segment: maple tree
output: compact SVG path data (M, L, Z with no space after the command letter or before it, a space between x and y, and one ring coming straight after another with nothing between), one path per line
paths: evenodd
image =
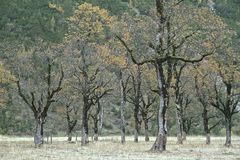
M83 100L82 119L82 138L81 142L83 146L88 143L89 128L88 127L89 111L93 105L98 104L99 107L99 100L108 93L112 89L108 88L108 80L103 79L104 73L104 67L100 67L99 63L93 57L97 55L90 52L96 52L94 46L97 41L105 38L105 31L110 28L111 22L111 18L109 15L107 10L101 9L97 6L87 3L83 3L76 8L73 15L68 18L70 24L69 31L66 37L66 41L76 44L71 49L72 55L70 58L73 63L70 67L72 73L72 77L73 78L69 79L75 89L80 92ZM99 127L95 124L95 130L97 132L96 127ZM94 134L97 136L98 132ZM96 118L93 115L92 118ZM97 123L95 119L95 123Z
M58 51L58 47L54 46L47 48L48 52L49 53L45 54L41 52L42 47L46 47L43 43L39 48L35 48L31 50L27 51L23 50L19 52L18 56L19 64L17 67L18 72L16 73L18 93L24 103L30 108L33 113L36 123L36 127L34 139L35 146L39 146L43 144L43 129L49 109L52 105L52 104L56 102L56 96L62 89L62 84L64 76L63 70L58 66L59 62L57 62L57 58L58 54L53 54ZM28 65L23 65L24 62L28 62ZM30 76L35 75L34 78ZM33 59L34 56L37 59Z
M50 128L54 134L66 132L68 141L71 141L73 132L82 128L82 145L88 144L90 135L97 141L100 134L121 134L121 143L125 143L125 135L134 134L134 142L139 142L139 137L144 131L145 141L149 141L149 135L157 135L151 150L156 151L165 151L167 144L167 135L176 135L177 144L183 144L186 135L203 133L206 137L206 144L210 144L210 134L222 135L220 128L225 124L226 134L226 146L231 146L231 133L238 134L238 119L236 115L239 111L239 48L238 44L239 38L239 19L236 15L240 12L235 0L224 1L200 0L111 0L103 1L95 0L43 1L29 0L21 2L15 1L0 1L1 10L0 27L1 31L0 56L2 64L0 64L0 103L1 107L0 128L0 133L23 134L31 134L35 127L35 143L37 147L43 143L43 135L47 133Z
M129 46L125 40L118 36L117 37L126 49L130 55L132 60L135 64L142 65L146 63L151 63L155 66L156 70L158 88L159 100L158 123L158 134L155 142L151 150L162 151L166 150L166 136L167 132L165 115L169 104L169 91L173 75L172 68L175 62L181 61L187 63L196 63L202 61L207 56L213 54L226 37L220 35L218 30L225 31L225 25L219 18L215 16L207 9L195 9L190 7L182 6L180 1L175 1L166 3L162 0L156 0L156 42L149 42L149 46L153 51L153 55L141 61L137 60L134 56L137 52ZM210 19L218 24L214 29L208 23ZM190 14L184 16L180 16L183 9L192 13ZM194 58L199 54L200 58ZM202 45L205 47L196 47ZM193 12L195 16L193 19ZM195 49L191 50L193 46ZM187 55L193 57L186 57Z

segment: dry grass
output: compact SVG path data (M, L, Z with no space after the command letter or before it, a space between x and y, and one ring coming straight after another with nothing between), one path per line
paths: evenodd
M0 159L3 160L83 160L87 159L92 160L160 160L240 160L240 137L233 137L233 146L229 148L223 147L224 139L225 138L217 137L212 138L212 145L204 145L205 140L204 137L188 137L187 141L184 142L184 145L176 145L176 138L172 137L168 138L168 142L167 151L163 153L157 153L147 152L153 143L154 138L151 138L151 142L144 142L142 137L140 138L140 142L137 144L132 141L133 137L127 137L127 141L125 145L120 145L118 137L101 137L99 142L90 143L87 147L81 147L79 143L67 143L65 137L55 138L53 140L53 144L46 144L41 148L34 148L33 141L32 143L33 138L5 137L0 137Z

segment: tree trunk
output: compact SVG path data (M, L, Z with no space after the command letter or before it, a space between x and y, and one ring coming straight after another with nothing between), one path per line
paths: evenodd
M98 141L98 120L96 116L95 118L97 119L94 119L94 141Z
M186 140L187 139L186 136L187 135L185 131L183 129L182 136L182 140Z
M208 112L206 108L206 106L207 105L203 104L203 112L202 116L203 118L204 132L206 136L206 144L210 144L210 132L208 124Z
M182 130L183 132L182 125L182 119L181 112L180 108L181 109L179 104L176 104L176 125L177 139L177 144L183 144L183 139L182 135L183 137Z
M148 118L144 119L144 131L145 137L145 141L149 141L148 128L148 119L146 119Z
M135 129L134 142L138 142L139 131L140 127L139 120L140 101L141 87L141 72L139 64L137 67L137 73L136 84L133 85L136 85L135 90L135 103L134 101L135 105L134 112L135 125Z
M72 141L72 137L71 133L72 131L70 127L68 126L67 134L68 138L67 141L70 142Z
M163 67L163 62L158 60L156 60L156 68L157 82L159 99L158 118L157 125L158 123L158 133L155 142L152 147L151 150L155 151L159 151L161 152L166 150L166 146L167 138L166 134L167 134L166 124L165 113L166 115L166 110L168 103L167 83ZM158 22L158 32L156 36L156 46L159 47L160 51L158 51L159 56L163 56L162 53L164 53L165 43L166 42L164 37L165 37L166 20L164 6L165 0L156 0L156 5L157 13L159 21ZM170 74L169 71L168 74Z
M167 140L165 126L165 114L163 114L161 107L160 107L158 115L158 134L156 139L151 149L151 150L155 151L159 151L161 152L166 150L166 144Z
M36 127L34 139L35 147L40 147L43 143L43 118L41 117L39 118L37 118L36 123Z
M161 152L166 150L166 146L167 138L166 134L167 132L165 114L166 114L167 98L167 92L165 87L166 87L165 81L163 76L164 76L162 65L157 63L156 72L157 70L157 77L159 92L159 101L158 118L158 122L157 120L158 128L158 132L157 137L154 144L153 145L151 149L151 150L155 151L159 151Z
M70 142L72 141L72 137L71 133L72 131L70 127L68 125L68 129L67 133L68 137L67 141Z
M100 134L101 134L103 126L104 114L104 109L102 104L101 109L101 111L99 115L99 130Z
M225 123L226 131L226 143L224 144L228 147L231 146L231 126L232 126L231 122L231 118L229 117L225 119L225 121L226 125Z
M72 141L72 136L70 135L68 135L68 137L67 141L70 142Z
M68 142L71 142L72 140L72 132L77 123L77 120L75 120L71 122L69 120L68 124L68 128L67 132L68 138Z
M68 129L67 127L67 133L68 137L67 141L70 142L72 141L72 132L75 126L76 126L77 120L71 120L70 117L70 112L71 112L69 108L69 105L66 106L67 120L67 125ZM77 114L75 111L75 116Z
M81 145L85 145L89 142L88 137L88 117L86 107L83 108L82 123L82 132Z
M135 106L134 112L135 126L134 141L134 142L138 142L139 128L139 116L138 118L139 110L139 106L137 106L139 105Z
M121 102L121 143L125 143L125 121L124 112L125 108L124 110L125 104L122 104L125 102Z
M120 123L121 127L120 125L121 129L121 142L122 144L125 143L125 115L124 117L125 111L126 97L125 93L124 84L123 80L122 71L120 71L120 84L121 98L120 111L121 121Z
M206 144L209 145L211 141L210 137L211 139L210 134L210 130L207 134L206 132Z

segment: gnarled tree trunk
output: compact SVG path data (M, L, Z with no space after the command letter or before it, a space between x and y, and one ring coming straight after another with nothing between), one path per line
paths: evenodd
M100 118L99 114L102 109L101 108L100 100L97 100L97 107L96 111L94 115L91 115L91 116L93 120L94 129L93 127L94 133L94 141L98 141L99 130L98 127L99 127L98 124Z
M208 125L208 112L206 108L206 106L202 107L204 108L203 111L203 116L202 114L203 118L204 131L206 138L206 144L210 144L210 131Z
M121 132L121 142L122 144L125 143L125 113L126 97L125 88L124 84L123 79L122 71L120 71L119 79L121 96L120 109L120 114L121 118L120 122Z
M82 121L82 132L81 145L84 145L88 143L89 142L88 135L88 112L84 106L83 110Z
M72 132L77 123L77 120L75 120L71 122L68 122L68 128L67 133L68 137L67 141L70 142L72 141Z
M146 117L144 120L144 129L145 141L149 141L148 127L148 120Z
M42 121L45 120L41 117L40 117L36 119L36 126L34 138L35 147L40 147L43 143L43 126L44 122Z
M142 107L140 104L140 110L142 117L142 118L144 125L144 129L145 141L149 141L148 128L148 124L150 117L151 119L154 114L150 115L152 116L149 115L150 109L151 105L152 106L156 99L156 97L153 97L149 95L147 96L146 94L144 97L142 93L141 95L141 99L142 97L141 103L142 101Z
M125 143L125 119L124 115L125 111L125 102L122 101L121 104L120 108L121 106L120 110L121 108L121 143Z
M231 121L231 117L226 117L225 120L226 136L226 140L225 144L227 147L231 146L231 129L232 125Z
M94 120L94 141L98 141L98 120Z
M153 151L159 151L161 152L166 150L166 145L167 139L166 130L165 126L166 128L165 114L163 110L164 110L164 107L162 106L159 107L158 120L158 134L156 139L151 149Z
M67 141L70 142L72 141L72 137L71 132L68 131L67 136L68 134L68 138Z
M67 118L66 116L67 122L67 134L68 138L67 141L70 142L72 141L72 132L77 123L77 119L75 119L71 120L70 113L71 111L75 111L74 112L75 117L77 114L77 109L73 108L70 108L70 105L71 103L67 104L66 105L66 114Z
M158 126L158 132L157 137L151 149L151 150L155 151L159 151L161 152L166 150L167 137L166 118L165 118L167 103L167 99L168 99L166 87L163 70L161 64L157 63L156 65L157 79L159 91L159 100L158 117L158 122L157 120Z
M187 138L186 137L187 135L185 131L183 129L182 136L182 140L186 140Z
M138 117L139 109L135 108L134 113L135 125L134 138L134 142L138 142L139 130L139 118Z
M135 95L134 98L135 98L134 103L135 108L134 109L134 113L135 125L135 129L134 142L138 142L138 138L139 134L140 126L139 114L140 108L140 100L141 96L140 98L141 90L141 72L139 64L137 67L137 73L136 82L134 81L132 82L137 84L134 84Z
M182 131L183 133L182 118L181 114L180 105L178 104L176 104L176 125L177 139L177 144L183 144L183 135Z

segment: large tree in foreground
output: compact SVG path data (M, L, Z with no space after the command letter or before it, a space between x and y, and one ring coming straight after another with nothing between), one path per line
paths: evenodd
M59 52L56 47L47 47L45 51L41 50L44 48L38 48L28 51L22 50L18 55L18 60L19 64L16 66L18 73L16 73L18 93L21 98L26 105L32 110L34 117L36 125L34 140L35 146L40 146L43 142L43 128L46 121L47 115L49 110L53 103L57 101L57 94L61 91L64 75L57 57L56 52Z
M207 8L197 9L191 6L181 4L182 1L172 1L156 0L156 15L154 19L156 29L155 36L154 41L149 42L149 48L153 51L147 57L143 59L135 57L136 51L132 47L133 44L128 45L128 42L124 40L121 36L117 36L130 55L132 60L135 64L142 65L146 63L151 63L155 67L157 78L158 93L159 97L158 117L157 125L158 123L158 131L156 139L151 149L154 151L162 151L166 150L167 135L166 116L166 112L169 105L169 97L170 99L169 91L171 82L173 78L173 63L180 61L187 63L196 63L202 61L207 56L213 54L222 41L223 37L222 38L218 31L223 31L225 27L224 23L220 21L220 19L212 14ZM216 23L215 27L209 25L211 21Z

